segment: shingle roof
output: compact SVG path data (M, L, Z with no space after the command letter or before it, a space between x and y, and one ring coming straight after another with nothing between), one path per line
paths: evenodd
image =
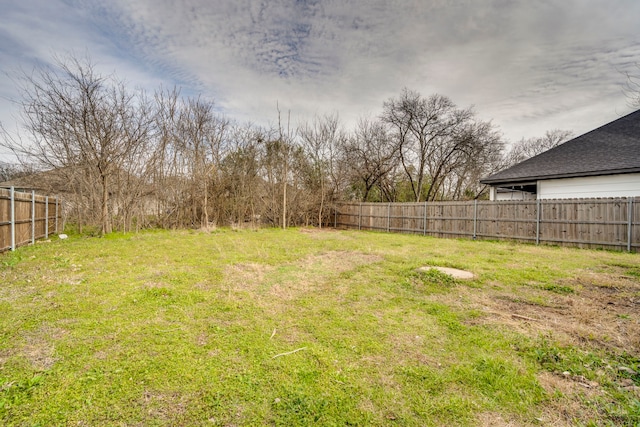
M557 178L562 178L640 172L640 110L632 113L575 138L549 150L481 180L485 184L514 183Z

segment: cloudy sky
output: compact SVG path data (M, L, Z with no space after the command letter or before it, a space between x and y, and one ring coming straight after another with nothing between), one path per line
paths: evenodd
M277 119L276 103L296 121L336 111L348 128L361 116L379 114L386 99L399 95L404 86L426 95L437 93L450 97L460 108L473 105L479 117L497 124L508 141L541 135L548 129L568 129L578 135L632 111L623 89L627 72L640 74L640 1L632 0L167 0L0 0L0 122L15 130L17 110L11 100L18 96L11 75L53 61L54 55L88 55L102 73L114 73L132 85L153 91L161 86L181 86L183 95L201 94L214 100L219 111L241 122L272 123Z

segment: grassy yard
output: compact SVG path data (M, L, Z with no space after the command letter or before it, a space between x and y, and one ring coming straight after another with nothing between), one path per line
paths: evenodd
M197 231L158 231L94 238L74 236L0 255L0 424L32 426L68 425L187 426L292 425L495 425L499 426L640 425L640 255L632 254L491 242L438 239L418 236L304 229L244 231L221 230L209 233ZM460 281L436 272L417 272L424 265L455 267L475 273L474 280Z

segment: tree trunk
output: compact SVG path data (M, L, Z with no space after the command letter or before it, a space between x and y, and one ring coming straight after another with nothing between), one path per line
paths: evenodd
M284 168L283 173L283 196L282 219L282 228L285 229L287 228L287 182L286 177L288 172L287 169L287 160L285 156Z
M202 218L201 225L207 230L209 229L209 225L208 206L207 208L208 202L208 188L207 181L205 176L204 183L204 192L202 206Z
M111 231L108 208L108 199L109 195L108 190L108 175L101 175L102 185L102 192L101 215L101 235L103 236Z
M321 177L321 194L320 205L318 215L318 227L322 229L322 221L324 205L325 192L323 179Z

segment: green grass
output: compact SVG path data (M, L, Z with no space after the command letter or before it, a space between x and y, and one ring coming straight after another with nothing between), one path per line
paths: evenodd
M570 332L515 328L507 321L515 310L562 310L562 305L613 287L630 299L640 297L640 256L633 254L462 240L442 240L417 236L340 231L282 230L235 231L223 229L210 233L191 231L152 231L136 234L113 234L103 238L75 236L0 255L0 424L24 426L75 425L284 425L399 425L406 426L473 425L543 425L558 421L581 425L639 425L640 401L634 386L640 386L639 350L633 340L626 349L596 330L592 339ZM633 331L639 321L637 306L624 307L610 316L611 326ZM436 271L418 272L426 264L471 270L477 277L471 281L459 281ZM574 407L559 419L557 407ZM590 391L575 385L589 380ZM558 379L555 389L545 378Z

